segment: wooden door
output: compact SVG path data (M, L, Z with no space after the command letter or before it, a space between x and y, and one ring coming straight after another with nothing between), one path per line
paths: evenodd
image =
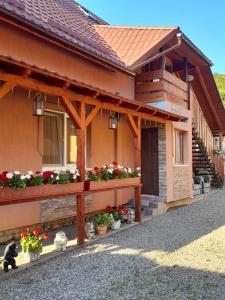
M142 140L141 151L141 159L142 179L142 193L144 194L155 195L159 195L159 171L158 148L158 128L149 128L145 129L142 129L141 142Z

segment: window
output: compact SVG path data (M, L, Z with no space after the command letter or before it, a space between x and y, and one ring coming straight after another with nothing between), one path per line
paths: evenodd
M76 130L71 121L65 113L59 113L46 111L44 118L44 142L43 165L59 165L61 166L69 164L75 164L77 159L77 143Z
M175 136L174 142L175 154L175 163L178 164L183 164L184 162L184 133L181 131L175 130L174 134Z

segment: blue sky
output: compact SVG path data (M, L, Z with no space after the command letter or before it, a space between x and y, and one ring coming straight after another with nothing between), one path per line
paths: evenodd
M138 25L161 26L180 26L181 29L204 53L208 57L212 60L214 64L213 71L225 73L225 0L188 0L184 1L172 0L115 0L77 0L79 3L107 21L108 23L116 25Z

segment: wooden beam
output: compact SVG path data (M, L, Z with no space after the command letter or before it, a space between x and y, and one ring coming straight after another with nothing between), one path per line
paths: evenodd
M75 108L69 98L68 98L64 96L61 97L63 107L70 117L76 128L81 128L81 120Z
M0 99L4 97L6 95L7 95L10 90L12 90L12 84L9 82L7 82L3 84L0 88Z
M85 124L86 127L88 127L88 126L93 120L95 116L96 116L100 109L101 108L100 105L96 105L95 108L94 108L86 119Z
M135 157L135 166L136 168L141 167L141 118L139 117L135 120L137 131L137 137L136 135L134 139ZM141 222L141 186L137 186L136 188L135 186L135 219L137 222Z
M86 107L85 103L81 102L80 105L80 116L81 124L80 128L77 132L78 143L77 158L77 166L80 173L80 181L85 181L85 156L86 144L85 146L86 140L86 128L85 124L86 118ZM79 245L80 245L84 244L85 238L85 197L84 193L82 194L77 196L76 200L76 204L77 216L76 215L77 223L77 241Z
M91 105L100 105L102 109L112 110L119 113L129 113L135 116L139 116L143 119L150 120L163 124L167 122L161 118L154 117L147 113L143 113L127 108L118 106L110 103L104 102L98 99L88 96L80 94L70 90L48 85L43 82L30 78L26 78L16 75L3 72L0 72L0 80L10 82L14 85L20 86L24 88L35 90L47 94L59 97L65 96L66 97L71 98L71 100L84 102ZM170 113L171 120L175 121L178 120L179 116L175 115L176 114ZM143 105L139 104L144 108L149 109L148 105ZM132 102L124 99L123 102L132 103ZM151 108L148 112L150 113ZM159 111L161 110L156 110Z
M139 131L138 133L138 129L132 116L133 115L127 114L129 127L130 127L132 132L134 136L134 137L138 137Z

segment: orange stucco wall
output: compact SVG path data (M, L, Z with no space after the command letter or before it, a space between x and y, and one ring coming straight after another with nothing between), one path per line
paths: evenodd
M112 71L79 57L76 55L40 39L31 34L15 28L0 21L0 33L1 39L5 42L0 44L0 55L9 56L19 61L21 61L33 66L37 66L44 70L48 70L52 72L60 74L61 76L87 84L115 94L115 93L119 92L121 96L132 99L134 99L134 78L124 73L117 71Z

